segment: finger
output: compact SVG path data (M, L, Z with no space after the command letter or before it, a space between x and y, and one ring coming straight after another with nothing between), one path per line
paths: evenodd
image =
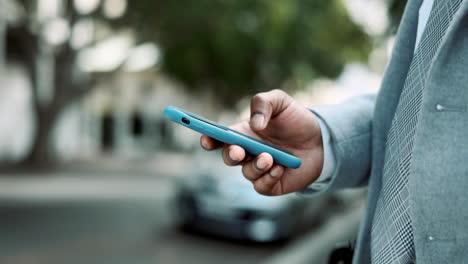
M202 135L200 139L200 145L206 150L213 150L221 148L225 145L221 142L205 135Z
M244 163L243 167L242 168L242 172L245 178L251 181L255 181L256 180L266 172L273 166L273 159L271 155L267 153L263 153L259 155L255 158L255 159L249 162Z
M272 195L278 195L282 194L282 191L279 185L277 185L277 184L281 178L284 173L285 169L283 166L279 165L275 165L269 172L263 175L257 179L254 183L254 189L259 193L263 195L271 196Z
M282 90L274 90L267 92L258 94L253 97L251 101L251 115L250 124L251 128L255 131L260 131L264 129L267 125L270 119L274 116L278 114L285 109L292 102L292 98Z
M241 147L236 145L229 145L223 149L222 154L223 160L226 165L230 166L234 166L238 165L243 161L246 156L245 150Z

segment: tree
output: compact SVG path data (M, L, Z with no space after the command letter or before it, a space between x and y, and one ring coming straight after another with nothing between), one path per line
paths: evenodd
M22 62L25 68L32 87L33 100L33 111L36 123L36 128L34 138L31 149L24 162L31 166L48 166L53 162L53 158L50 152L51 138L51 132L60 113L63 108L71 103L71 102L80 98L94 87L95 79L89 79L77 78L77 70L76 66L77 51L72 48L69 41L65 42L53 47L45 42L41 33L42 28L38 24L36 16L30 15L35 13L36 5L36 1L26 1L16 1L26 15L22 16L20 22L9 27L7 31L7 52L10 58ZM51 82L43 82L41 68L46 66L40 64L40 58L44 56L46 52L54 62L51 71ZM78 15L72 4L71 0L63 1L64 15L70 25L72 25L76 22ZM51 86L46 88L52 91L50 98L41 98L40 89L47 85Z
M371 39L349 17L345 8L340 0L321 1L301 0L199 0L195 1L187 0L174 1L170 0L141 0L129 2L127 14L119 25L133 25L140 39L153 41L161 45L163 52L163 70L182 81L194 92L205 89L215 90L220 99L227 107L232 106L244 95L281 87L288 81L287 88L294 89L303 87L306 82L317 77L337 77L347 63L353 61L365 61L371 48Z

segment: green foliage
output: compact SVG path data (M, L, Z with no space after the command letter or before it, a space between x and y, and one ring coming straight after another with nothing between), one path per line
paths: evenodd
M163 49L163 67L164 71L182 81L194 90L205 89L214 89L220 100L231 107L241 96L280 87L286 82L294 84L287 87L300 88L307 81L319 77L336 77L342 70L346 63L357 60L366 61L371 46L369 37L349 18L341 0L178 0L139 0L129 2L128 12L122 23L137 29L142 41L150 40L158 43Z

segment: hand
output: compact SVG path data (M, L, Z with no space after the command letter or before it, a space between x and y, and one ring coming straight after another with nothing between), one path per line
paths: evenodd
M223 148L222 155L224 162L230 166L241 165L243 176L252 182L256 191L261 194L271 196L280 195L300 190L306 187L318 178L323 166L323 148L320 128L315 115L284 92L280 90L274 90L269 92L257 94L251 99L251 117L229 127L240 132L254 137L291 152L302 160L302 166L297 169L290 169L278 164L274 164L272 156L266 152L254 157L249 156L241 146L224 144L205 135L201 136L201 146L207 150Z

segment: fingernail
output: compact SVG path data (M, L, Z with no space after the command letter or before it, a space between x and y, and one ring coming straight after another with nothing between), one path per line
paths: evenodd
M281 172L282 172L282 168L280 166L276 166L272 169L271 169L270 173L271 177L275 178L276 177L280 176Z
M267 166L267 162L263 159L258 159L255 164L256 164L257 169L262 170L264 170Z
M235 154L235 152L231 150L230 152L229 150L229 156L231 160L236 162L239 161L239 157Z
M253 128L259 129L263 128L264 124L265 117L264 116L262 113L257 113L253 115L252 120L252 125L255 127Z

